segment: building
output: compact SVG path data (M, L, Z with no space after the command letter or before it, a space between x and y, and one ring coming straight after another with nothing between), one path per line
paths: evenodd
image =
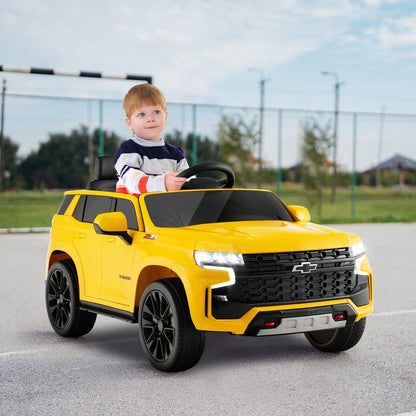
M405 186L405 178L409 176L414 178L414 183L416 183L416 161L402 155L397 154L385 161L384 161L373 167L365 171L364 172L364 181L366 185L370 185L370 179L372 174L380 175L381 179L386 172L391 172L394 174L398 175L398 181L397 185L401 187Z

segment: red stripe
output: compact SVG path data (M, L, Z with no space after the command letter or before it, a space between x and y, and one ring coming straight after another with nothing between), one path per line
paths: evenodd
M116 192L122 193L129 194L129 193L126 187L122 186L118 186L117 185Z
M123 186L119 186L116 188L116 192L120 193L129 194L137 197L140 195L137 193L130 194L127 188Z
M138 189L140 194L148 192L147 189L147 183L149 179L149 176L144 176L139 180Z

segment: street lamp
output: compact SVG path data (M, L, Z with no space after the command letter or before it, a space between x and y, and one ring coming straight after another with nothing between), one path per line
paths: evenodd
M322 75L328 75L333 76L335 81L334 85L335 95L335 99L334 122L333 147L333 174L332 189L331 202L334 203L336 198L337 174L337 147L338 125L339 101L339 88L344 82L340 83L338 79L338 74L335 72L322 71Z
M264 74L262 70L257 68L249 68L249 71L255 71L259 72L260 78L260 105L259 128L259 144L258 167L258 188L262 188L262 155L263 133L264 111L264 98L265 82L268 80L264 78Z

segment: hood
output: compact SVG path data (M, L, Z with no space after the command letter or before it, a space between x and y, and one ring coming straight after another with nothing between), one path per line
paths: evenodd
M357 236L323 226L311 223L275 221L253 221L251 222L233 222L197 225L179 229L164 229L164 231L177 233L175 237L195 241L195 249L211 251L251 253L297 251L347 247L359 241Z

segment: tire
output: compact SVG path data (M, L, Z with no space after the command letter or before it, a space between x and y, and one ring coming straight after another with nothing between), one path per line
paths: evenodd
M365 328L366 318L362 318L361 320L343 328L328 330L316 331L305 333L306 337L311 344L313 346L319 350L326 352L338 352L345 351L353 347L358 343L362 336Z
M191 319L185 292L179 279L163 279L152 283L144 290L139 309L139 326L141 346L148 359L153 366L161 371L170 372L184 371L196 365L202 356L205 344L205 332L196 330Z
M80 310L78 283L77 275L72 262L66 260L54 263L49 270L46 282L45 298L47 311L50 323L55 332L61 336L66 337L79 337L84 335L91 331L95 323L96 317L95 313Z

